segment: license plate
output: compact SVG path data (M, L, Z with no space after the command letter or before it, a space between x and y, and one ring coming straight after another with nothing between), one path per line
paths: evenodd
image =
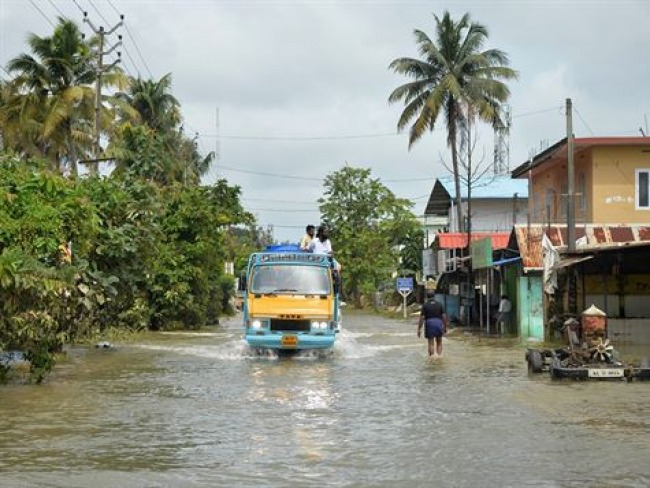
M281 341L282 346L285 347L296 347L298 344L298 337L294 335L283 335Z
M588 377L597 378L616 378L624 376L624 372L623 368L593 368L588 370Z

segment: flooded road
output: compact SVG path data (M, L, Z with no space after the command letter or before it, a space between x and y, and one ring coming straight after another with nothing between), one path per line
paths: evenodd
M406 322L347 312L345 328L331 357L255 358L247 354L236 319L208 333L163 333L147 336L141 343L124 345L112 350L79 350L42 385L0 387L0 487L282 487L286 486L397 487L522 487L643 487L650 486L650 383L598 382L551 382L547 374L528 378L523 349L517 343L481 340L455 331L445 341L445 358L427 365L425 341L415 338L415 319Z

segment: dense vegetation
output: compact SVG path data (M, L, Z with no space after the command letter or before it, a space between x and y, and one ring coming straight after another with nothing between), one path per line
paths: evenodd
M4 310L0 318L0 349L24 349L38 374L51 366L52 355L66 343L111 327L134 328L192 327L215 322L228 308L233 291L233 276L225 274L225 262L236 259L235 246L229 245L231 225L249 222L251 217L240 207L238 190L221 181L211 186L160 185L135 178L94 178L71 180L45 169L38 169L15 156L2 156L0 161L0 298ZM71 259L65 252L69 244Z
M94 39L84 41L75 23L62 19L51 37L29 36L30 53L21 54L7 64L14 78L0 86L0 298L0 350L21 349L31 364L32 377L38 382L53 365L55 355L66 343L95 335L109 327L132 329L194 327L217 321L227 311L234 289L234 276L225 274L225 262L240 261L255 245L256 233L251 215L240 206L240 190L221 180L209 186L199 186L213 155L201 156L193 140L184 135L179 103L170 93L171 81L169 74L158 81L128 78L116 68L101 77L111 95L103 96L101 107L102 154L94 143L94 71L91 64ZM78 177L83 162L94 176ZM103 159L111 162L100 167Z

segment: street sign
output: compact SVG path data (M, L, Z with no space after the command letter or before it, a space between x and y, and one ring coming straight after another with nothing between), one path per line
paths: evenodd
M397 278L397 291L402 295L403 299L403 308L404 318L407 319L407 297L413 290L413 278Z
M397 278L397 290L401 292L402 291L407 291L409 292L413 290L413 278Z

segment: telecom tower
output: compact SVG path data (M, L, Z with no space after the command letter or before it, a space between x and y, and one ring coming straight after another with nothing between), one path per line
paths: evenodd
M494 127L494 154L493 171L495 175L505 175L509 173L509 141L511 121L511 113L509 105L504 105L502 124Z

